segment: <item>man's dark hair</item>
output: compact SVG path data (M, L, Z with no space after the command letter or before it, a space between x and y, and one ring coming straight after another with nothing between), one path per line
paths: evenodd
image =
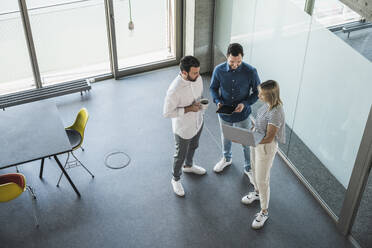
M188 73L190 72L190 68L193 67L200 67L200 63L198 59L196 57L192 56L184 56L180 61L180 70L182 71L186 71Z
M238 43L233 43L229 45L227 51L227 56L231 55L230 54L235 57L236 55L237 57L240 53L242 57L244 56L243 49L243 47Z

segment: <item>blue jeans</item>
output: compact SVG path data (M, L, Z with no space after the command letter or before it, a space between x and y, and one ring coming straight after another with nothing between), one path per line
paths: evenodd
M221 132L221 136L223 148L223 156L225 157L226 161L230 161L232 158L232 153L231 148L232 142L229 140L224 138L222 131L221 123L222 124L223 124L231 126L235 126L248 129L251 127L251 122L249 117L246 119L242 121L234 123L224 121L219 117L220 126ZM247 171L251 170L250 159L250 150L249 146L242 145L244 154L245 161L244 165L244 169Z

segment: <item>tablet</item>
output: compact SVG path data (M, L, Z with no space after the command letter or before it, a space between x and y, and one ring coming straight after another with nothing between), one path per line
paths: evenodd
M265 134L260 133L256 132L253 132L247 129L222 124L222 130L224 137L225 138L232 141L233 142L248 146L252 146L254 147L258 145L262 140L264 138Z
M235 110L235 107L233 106L227 105L223 105L215 112L217 113L229 115L233 114L234 110Z

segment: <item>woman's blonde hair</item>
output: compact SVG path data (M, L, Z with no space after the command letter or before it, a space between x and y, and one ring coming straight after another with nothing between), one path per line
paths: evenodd
M269 108L270 110L278 106L283 104L280 98L280 92L279 85L276 81L272 80L268 80L262 83L258 86L261 90L268 102L270 107Z

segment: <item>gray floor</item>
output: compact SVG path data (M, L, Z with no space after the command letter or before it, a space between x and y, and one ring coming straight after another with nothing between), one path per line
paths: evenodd
M218 123L214 105L208 109L199 149L195 156L195 163L204 166L208 172L205 176L182 175L182 179L186 192L186 198L179 198L174 195L170 186L172 155L174 151L170 120L163 118L161 114L165 92L170 82L178 73L178 67L174 67L127 78L119 81L110 80L94 84L89 96L81 97L77 94L56 98L61 117L66 126L74 119L78 110L84 105L91 114L86 131L85 152L78 151L77 155L97 176L93 179L81 168L70 169L69 173L82 194L80 200L64 178L59 189L55 187L60 172L53 160L46 161L43 180L38 179L39 161L20 166L38 196L37 208L41 226L38 230L33 227L30 198L26 194L8 203L0 204L0 247L156 247L352 247L349 241L337 233L335 225L316 201L279 157L275 159L271 180L270 218L263 230L253 231L250 226L253 217L260 207L257 203L249 207L242 205L239 198L252 189L242 171L243 153L238 145L233 146L234 164L221 175L214 174L211 169L221 156ZM114 150L126 151L132 158L131 164L125 169L113 170L104 166L104 155ZM0 173L13 172L15 169L6 169ZM206 76L205 87L209 84ZM206 88L205 95L210 96Z

